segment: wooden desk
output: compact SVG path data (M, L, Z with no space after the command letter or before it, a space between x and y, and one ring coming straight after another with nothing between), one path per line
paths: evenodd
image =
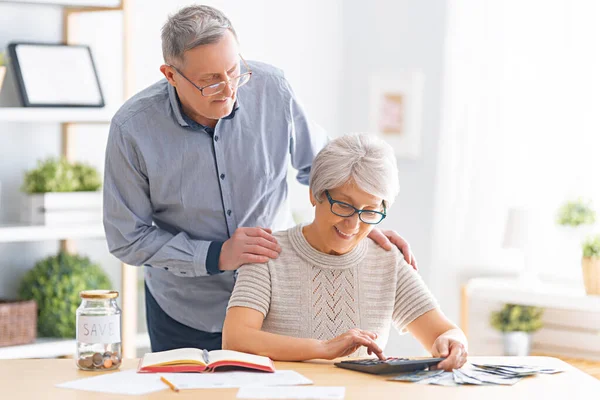
M554 375L541 375L525 379L512 387L490 386L476 386L444 387L387 381L385 377L345 370L332 366L330 362L298 363L276 363L277 369L292 369L313 380L315 385L328 386L346 386L346 399L387 399L391 398L448 399L484 399L488 400L527 399L588 399L600 392L600 381L555 358L543 357L512 358L506 357L473 357L471 361L503 363L516 363L541 365L564 369L568 372ZM79 371L72 360L66 359L41 360L0 360L0 398L25 400L30 399L64 400L75 399L131 399L137 396L119 396L57 388L53 385L76 379L94 376L98 373ZM153 393L144 397L150 399L235 399L238 389L185 390L178 393L167 390ZM137 360L126 360L122 369L133 369L137 364Z

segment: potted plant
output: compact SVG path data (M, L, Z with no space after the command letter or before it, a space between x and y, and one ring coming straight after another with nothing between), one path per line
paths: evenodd
M37 168L26 172L22 189L28 197L23 204L22 218L25 222L37 224L46 224L84 222L101 222L102 195L100 191L101 181L99 173L91 166L80 163L70 163L64 158L56 159L50 158L44 161L38 161Z
M587 239L583 244L582 247L583 252L582 265L584 284L587 295L600 295L600 234Z
M557 216L557 223L562 226L576 227L584 225L593 225L596 221L596 214L592 207L591 201L587 201L580 198L579 199L567 202L559 208Z
M561 242L561 251L556 262L562 264L568 268L563 268L564 273L566 278L578 280L580 285L581 277L578 273L574 273L576 267L578 269L581 262L582 254L581 246L586 237L593 232L596 219L596 213L593 208L591 201L579 198L564 203L559 209L556 216L556 223L558 223Z
M0 53L0 90L1 90L4 78L6 74L7 69L6 65L7 61L6 60L6 55L5 57L4 53Z
M21 300L36 300L38 312L37 326L41 337L74 338L76 333L76 311L81 301L79 295L79 291L95 289L111 289L112 285L107 275L100 266L91 262L89 258L77 255L72 255L65 252L60 252L55 256L48 257L37 262L34 267L25 274L20 284L18 291Z
M531 335L542 327L542 319L543 309L536 307L511 304L505 304L503 308L499 311L493 312L491 316L491 324L493 328L503 333L504 351L504 355L509 356L528 356L531 348Z

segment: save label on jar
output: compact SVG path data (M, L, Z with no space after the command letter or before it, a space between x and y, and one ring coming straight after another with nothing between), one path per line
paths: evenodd
M77 332L77 341L90 344L95 343L115 343L121 341L120 322L120 315L96 316L87 316L81 315L78 317Z

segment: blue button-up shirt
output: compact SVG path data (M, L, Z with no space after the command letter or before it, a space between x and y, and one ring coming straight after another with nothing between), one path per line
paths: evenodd
M286 179L289 163L297 170L297 181L307 185L313 157L326 144L327 136L321 128L309 121L280 70L262 63L249 62L253 74L251 80L238 90L236 106L229 116L218 121L214 130L195 123L182 114L175 89L165 80L161 80L128 100L112 119L107 146L104 182L104 225L110 252L128 265L145 265L145 279L150 291L163 310L175 320L197 329L210 332L221 332L227 304L234 284L234 272L211 274L207 269L207 257L216 246L229 238L237 228L259 226L285 229L293 225L287 198L288 187Z

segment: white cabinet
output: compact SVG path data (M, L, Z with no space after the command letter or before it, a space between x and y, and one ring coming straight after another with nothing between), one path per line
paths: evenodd
M490 313L501 308L503 304L508 303L543 307L545 310L543 319L544 327L533 335L533 352L569 356L588 359L600 359L600 296L587 296L583 287L543 283L527 284L514 279L500 278L477 278L469 280L463 288L461 303L461 324L469 339L470 355L496 355L502 353L502 341L501 334L490 327Z

